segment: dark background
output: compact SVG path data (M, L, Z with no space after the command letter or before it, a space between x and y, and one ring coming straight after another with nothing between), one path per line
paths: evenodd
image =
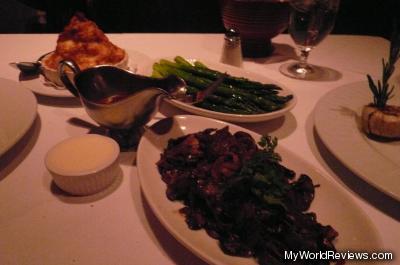
M80 10L93 20L106 32L192 32L201 33L205 32L214 33L224 31L220 16L218 0L18 0L0 0L0 33L15 33L60 32L75 11ZM389 38L392 28L394 17L400 22L400 0L342 0L333 34L353 34L378 36Z

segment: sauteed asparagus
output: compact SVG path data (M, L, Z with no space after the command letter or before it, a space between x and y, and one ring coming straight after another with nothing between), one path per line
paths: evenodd
M195 104L195 106L216 111L237 114L260 114L275 111L283 108L293 97L293 95L287 95L285 96L279 95L281 88L274 84L265 84L247 79L243 77L235 77L228 74L222 84L217 88L213 94L207 97L202 101ZM196 93L203 90L216 80L223 73L209 68L206 65L199 61L192 63L180 56L176 56L173 61L162 59L153 65L153 77L165 77L169 75L176 75L184 79L188 86L188 93L194 100L196 97Z

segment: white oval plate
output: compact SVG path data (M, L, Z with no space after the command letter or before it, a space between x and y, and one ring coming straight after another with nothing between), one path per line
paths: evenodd
M63 98L72 98L74 97L69 90L62 86L58 86L46 80L43 75L39 75L35 78L29 79L23 79L21 75L19 80L21 84L25 87L29 89L33 92L39 95L52 97Z
M382 142L371 140L362 132L360 120L362 107L372 101L372 95L366 82L362 82L352 83L335 89L326 94L317 104L315 108L315 127L321 139L333 155L357 175L370 184L388 195L400 201L400 141L390 142ZM394 97L392 103L400 106L400 97Z
M58 86L46 80L43 75L39 75L35 78L25 79L20 78L19 82L25 87L29 89L35 93L39 95L52 97L63 98L74 98L75 96L63 86ZM136 51L126 50L129 57L128 66L129 66L129 70L139 74L141 74L144 70L143 66L147 66L151 60L145 55Z
M10 149L13 146L21 139L32 125L37 115L37 102L35 97L32 92L24 88L18 83L14 81L0 78L0 156Z
M183 216L178 212L184 205L180 202L172 202L166 198L166 185L161 179L156 164L169 139L201 131L207 128L220 128L229 126L231 132L242 131L250 133L255 140L260 139L260 135L235 125L224 122L198 116L181 115L159 121L151 127L156 128L170 128L164 134L157 134L147 129L139 144L137 154L137 167L143 193L150 206L159 220L174 237L191 251L210 264L225 265L237 265L256 264L256 260L251 258L244 258L229 256L223 253L219 247L217 241L209 237L204 230L193 231L188 228ZM278 146L277 150L283 158L283 164L297 172L307 174L313 179L314 183L322 185L316 191L315 199L310 210L316 212L319 222L323 224L330 224L340 233L336 243L337 249L345 251L350 250L371 251L381 249L381 241L374 226L368 217L338 185L330 181L304 160L287 149Z
M297 102L297 98L295 94L289 89L283 85L276 81L271 78L266 77L262 75L247 71L243 69L220 63L208 62L204 60L198 60L205 64L209 68L222 72L226 72L233 76L240 77L244 77L256 81L263 83L271 83L277 85L282 88L280 95L284 96L291 94L293 95L293 99L283 108L279 110L267 113L250 115L232 114L225 113L213 111L197 107L183 102L178 100L168 99L164 99L168 102L176 107L193 114L199 115L216 119L233 122L251 123L256 122L260 122L269 120L277 118L284 115L292 109L293 109ZM186 59L190 62L194 62L196 59ZM172 59L166 58L170 60Z

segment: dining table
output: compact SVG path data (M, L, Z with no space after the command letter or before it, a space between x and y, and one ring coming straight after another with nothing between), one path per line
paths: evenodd
M55 145L66 138L86 134L100 128L88 115L78 99L73 97L57 97L33 90L37 104L37 112L33 123L22 137L0 157L0 265L35 265L76 264L95 265L206 264L211 261L200 257L171 234L153 212L142 190L137 168L136 148L122 150L119 156L121 172L111 187L104 192L88 196L72 196L59 189L54 183L44 163L47 152ZM388 56L390 42L382 37L332 34L312 50L308 62L325 68L327 74L317 80L302 80L289 78L279 72L279 68L282 64L298 59L296 46L288 34L281 34L272 39L274 50L270 56L261 58L244 58L239 71L255 73L275 81L291 90L297 97L297 105L283 116L270 120L246 123L240 122L234 123L261 135L271 135L277 137L279 145L289 150L309 163L337 189L348 196L349 201L362 211L373 226L371 233L377 233L381 247L375 251L393 252L395 259L375 264L399 264L400 244L400 200L381 190L359 176L353 171L327 147L315 127L316 104L328 93L340 87L355 83L366 82L367 73L377 79L381 78L382 65L380 61ZM114 44L126 50L130 57L131 67L141 74L151 74L151 65L161 58L172 58L177 55L220 64L225 45L223 34L175 33L109 33L108 37ZM12 83L30 91L29 85L21 79L19 71L9 65L10 61L35 61L39 56L55 49L58 34L0 34L0 78L3 85ZM190 114L163 101L149 125L167 117ZM400 73L396 70L391 81L400 88ZM335 217L344 220L351 217L344 214Z

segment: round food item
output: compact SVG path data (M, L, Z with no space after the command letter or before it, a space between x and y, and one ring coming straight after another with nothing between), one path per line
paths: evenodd
M74 195L88 195L96 193L103 190L111 184L118 174L119 168L118 164L119 148L118 144L112 138L94 134L85 135L69 138L59 143L49 150L45 158L45 163L46 167L51 174L56 185L63 190Z
M58 85L62 86L57 70L60 61L65 60L70 60L75 62L81 70L98 65L111 65L125 69L128 68L128 56L125 50L120 48L112 43L110 41L104 33L94 22L89 20L80 13L78 13L72 17L69 23L59 35L58 37L55 51L49 54L42 59L42 71L45 77Z
M391 139L400 139L400 106L396 106L388 105L383 109L379 109L370 104L363 107L362 114L362 127L365 133L370 134L368 135L378 136Z

